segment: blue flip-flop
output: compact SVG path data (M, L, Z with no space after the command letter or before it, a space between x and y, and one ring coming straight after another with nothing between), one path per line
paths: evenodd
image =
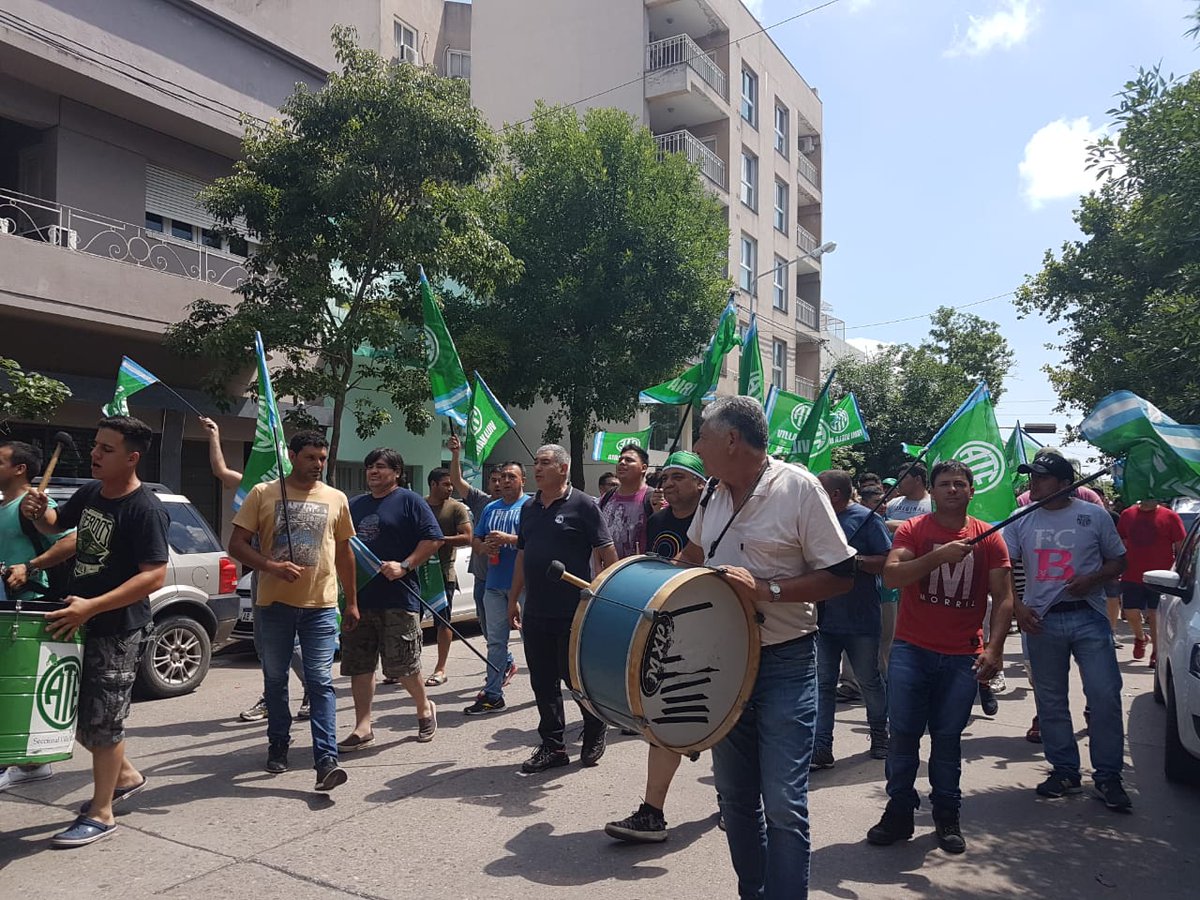
M51 840L52 846L59 848L70 848L88 845L109 836L118 828L117 824L107 825L95 820L80 815L70 827L56 835Z
M144 775L142 781L138 784L125 788L115 788L113 796L113 805L115 806L120 802L136 794L146 787L149 779ZM87 800L80 806L80 815L87 816L90 812L92 800Z

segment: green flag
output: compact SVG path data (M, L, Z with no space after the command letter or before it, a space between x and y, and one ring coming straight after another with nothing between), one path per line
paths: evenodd
M1018 490L1022 490L1028 481L1028 476L1019 474L1018 467L1028 462L1037 452L1040 446L1025 433L1018 421L1005 445L1005 454L1014 485Z
M846 446L869 442L870 438L854 394L850 393L832 406L826 419L831 447Z
M635 445L648 450L651 428L640 431L625 433L600 431L595 434L593 442L592 457L594 461L615 464L619 457L621 450L630 445Z
M460 426L466 427L472 393L455 347L433 295L422 267L419 274L423 305L424 326L423 330L426 350L426 362L436 413L450 418Z
M685 405L691 403L700 386L702 375L702 364L696 364L671 380L643 390L639 394L639 402L646 403L673 405ZM706 396L704 400L711 399Z
M691 403L697 406L712 399L719 379L722 359L733 347L741 343L738 337L736 307L733 294L731 294L727 305L720 317L715 334L709 343L702 361L672 379L639 392L639 401L643 403L673 405L685 405Z
M765 411L768 422L768 454L773 456L791 453L813 401L771 385L768 390Z
M755 314L751 314L749 325L743 340L739 366L739 394L751 397L763 404L765 400L763 360L758 335L757 318Z
M915 458L920 457L926 447L923 445L901 442L901 448L903 453L908 456Z
M118 373L116 387L113 400L102 408L104 416L129 416L127 400L129 396L159 381L158 378L127 357L123 356Z
M829 430L827 420L830 409L828 391L836 370L832 370L829 374L811 409L801 426L792 454L788 456L788 461L806 466L810 471L819 472L831 467L831 447Z
M1120 470L1120 488L1123 498L1128 502L1150 499L1166 499L1182 495L1200 498L1200 426L1182 425L1139 396L1128 391L1118 391L1102 399L1083 421L1080 428L1087 440L1106 453L1123 458Z
M931 470L940 461L956 459L972 470L975 494L968 509L969 514L985 521L994 523L1003 520L1017 508L1004 448L987 384L981 382L967 399L942 427L929 443L927 462Z
M472 394L468 423L463 443L466 460L476 469L481 469L497 443L515 424L476 370L475 372L476 386Z
M253 487L262 482L280 478L280 462L283 468L282 474L285 478L291 471L279 415L267 365L265 353L260 333L256 332L255 341L258 370L258 414L254 442L244 468L242 481L235 494L233 505L234 512L238 510Z

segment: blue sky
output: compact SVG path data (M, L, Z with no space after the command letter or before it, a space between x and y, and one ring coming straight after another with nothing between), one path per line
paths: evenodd
M848 338L917 342L928 332L927 318L884 326L872 324L981 300L1014 288L1040 268L1043 252L1080 235L1070 215L1091 177L1083 168L1083 146L1107 124L1115 93L1140 67L1162 62L1164 71L1182 74L1200 66L1200 45L1184 35L1197 4L1188 0L845 0L770 32L824 102L824 239L838 242L837 252L825 259L823 299L848 324ZM1019 321L1009 297L966 309L1000 324L1018 359L997 414L1003 430L1021 421L1078 422L1082 414L1052 415L1056 397L1040 367L1058 357L1042 345L1055 339L1055 327L1039 319ZM767 26L816 4L818 0L763 0L747 3ZM1086 457L1087 446L1069 449Z

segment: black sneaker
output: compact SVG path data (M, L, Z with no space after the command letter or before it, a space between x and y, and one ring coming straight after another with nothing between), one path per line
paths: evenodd
M933 814L935 826L935 834L939 847L947 853L958 854L965 852L966 844L960 830L960 817L958 811L939 811L935 810Z
M581 766L590 767L596 766L606 750L606 731L602 730L595 735L589 736L585 734L581 751L580 760Z
M810 762L810 771L826 769L834 767L835 761L831 748L821 747L815 747Z
M993 691L988 685L981 682L978 689L978 693L981 706L984 715L990 718L996 715L999 707L998 702Z
M315 790L325 792L330 791L346 782L348 778L347 773L338 764L336 760L328 759L317 767Z
M668 835L663 811L643 802L633 814L622 820L607 823L604 829L606 834L619 840L637 843L655 843L665 841Z
M239 715L239 720L247 722L257 722L266 719L268 715L265 696L260 696L256 703L246 710L242 711Z
M278 774L286 772L289 768L288 761L288 743L270 743L269 746L266 767L267 772L273 774Z
M889 845L896 842L910 839L913 835L915 829L913 808L899 804L894 800L889 800L880 822L871 828L867 834L868 842L875 845Z
M569 765L569 758L565 750L555 750L545 745L541 745L534 752L529 759L524 762L521 767L521 772L528 774L538 773L552 768L561 767Z
M503 698L490 699L485 696L480 696L473 704L464 710L464 715L482 715L497 712L503 710L506 705Z
M1040 796L1055 799L1060 798L1067 794L1078 794L1082 790L1080 776L1053 772L1036 788L1036 793Z
M886 760L888 753L890 742L889 734L886 728L880 729L872 729L870 735L870 747L869 754L872 759L881 760Z
M1120 778L1096 784L1095 789L1098 795L1102 798L1109 809L1122 812L1131 812L1132 808L1131 799L1123 787Z

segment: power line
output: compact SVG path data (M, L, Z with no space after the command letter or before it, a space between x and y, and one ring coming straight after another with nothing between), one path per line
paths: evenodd
M876 327L927 318L935 314L936 310L931 312L885 321L852 326L847 325L845 330L856 330ZM939 307L954 310L960 310L980 305L1014 295L1015 291L1010 290L978 301L949 307Z

